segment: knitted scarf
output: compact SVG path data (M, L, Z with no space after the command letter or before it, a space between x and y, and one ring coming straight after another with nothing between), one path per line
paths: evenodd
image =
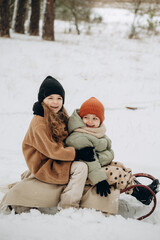
M92 128L86 127L78 128L73 131L78 132L80 132L90 134L98 138L102 138L105 134L106 130L106 128L104 124L101 124L100 127L96 128Z

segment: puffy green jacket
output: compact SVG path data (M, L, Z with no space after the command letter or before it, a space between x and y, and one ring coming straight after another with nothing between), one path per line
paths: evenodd
M88 133L76 132L75 129L86 127L78 113L78 109L73 112L73 113L69 120L68 125L69 135L66 140L66 145L71 146L72 146L76 149L81 149L85 147L94 147L95 154L95 158L96 160L92 162L85 162L88 166L89 174L88 172L88 177L90 181L94 184L96 184L101 181L107 179L107 177L105 173L102 168L102 166L108 165L113 159L114 158L114 154L111 148L111 141L104 133L104 137L98 138Z

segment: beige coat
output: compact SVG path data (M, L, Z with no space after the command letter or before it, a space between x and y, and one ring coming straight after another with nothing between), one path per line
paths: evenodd
M63 144L59 145L57 143L50 139L46 126L44 118L37 115L33 117L28 130L24 139L22 146L24 156L29 169L34 176L39 180L47 183L58 184L65 184L68 182L69 178L71 164L75 157L75 149L72 147L68 147L64 148Z
M56 207L59 202L61 194L66 185L47 184L38 180L27 170L22 176L22 181L19 182L12 186L4 196L0 205L0 210L5 209L8 205L15 206L22 206L31 208L36 207L41 208L45 208ZM106 197L102 197L96 193L96 187L91 186L86 184L83 194L82 199L80 203L80 207L85 208L92 208L106 213L113 214L117 214L118 210L118 202L120 191L112 189L110 194Z

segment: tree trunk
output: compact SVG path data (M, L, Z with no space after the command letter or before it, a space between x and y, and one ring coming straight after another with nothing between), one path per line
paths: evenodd
M0 3L0 37L10 37L9 30L9 0L1 0Z
M25 16L26 10L27 0L18 0L17 13L15 23L15 32L24 34L25 30L24 26L25 20Z
M40 10L40 0L32 0L31 5L31 17L30 21L29 30L30 35L38 36L39 34L39 26Z
M14 32L15 30L15 25L17 13L18 1L20 0L15 0L14 3L14 7L13 11L12 22L11 27Z
M55 11L55 0L46 0L46 4L44 14L43 29L42 33L42 37L44 40L48 40L52 41L56 40L54 38L54 27Z
M76 13L72 10L73 18L74 16L74 21L76 29L78 35L80 35L79 24L78 17Z

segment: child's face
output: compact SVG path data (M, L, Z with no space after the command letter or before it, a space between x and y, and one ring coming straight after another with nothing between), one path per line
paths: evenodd
M93 128L98 128L100 125L100 120L96 115L92 114L88 114L84 116L83 116L82 120L84 124L88 127Z
M63 102L63 100L61 96L57 94L54 94L50 95L43 100L44 103L48 106L51 111L55 113L60 112L58 111L62 108Z

